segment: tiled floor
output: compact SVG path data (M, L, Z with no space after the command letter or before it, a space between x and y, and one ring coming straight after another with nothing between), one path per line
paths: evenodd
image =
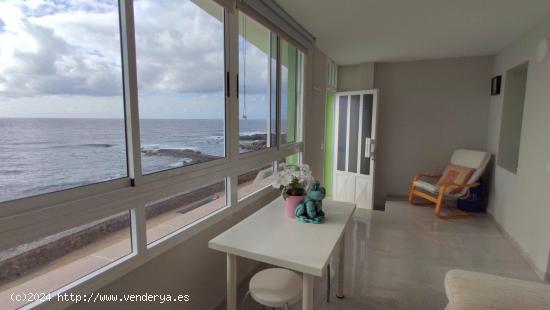
M405 202L388 202L385 211L357 212L349 228L347 235L345 298L341 300L334 298L334 288L330 304L325 303L326 279L316 279L315 309L400 309L415 310L443 309L447 303L443 283L444 275L448 270L456 268L485 272L511 277L538 281L537 277L520 254L502 234L487 216L481 215L469 220L441 220L434 217L432 207L411 207ZM261 309L254 301L250 300L246 303L246 309ZM240 291L240 296L244 295L245 284ZM300 309L301 305L297 304L291 309Z

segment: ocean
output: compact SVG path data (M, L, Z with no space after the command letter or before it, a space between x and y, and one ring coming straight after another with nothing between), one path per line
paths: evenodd
M122 119L40 119L0 118L0 202L56 191L119 178L127 176L126 152L124 123ZM192 163L193 158L205 154L209 155L206 160L224 156L224 135L223 120L209 119L205 120L189 119L168 120L160 119L145 119L140 121L142 157L142 172L147 174L181 166ZM240 135L266 134L266 120L249 120L240 120Z

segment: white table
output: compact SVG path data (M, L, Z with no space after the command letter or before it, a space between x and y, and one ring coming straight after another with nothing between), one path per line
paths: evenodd
M286 217L284 211L284 202L282 198L278 198L253 214L213 239L208 243L210 248L227 253L227 310L235 310L237 305L237 279L236 275L237 257L243 257L297 271L303 273L303 309L313 310L313 298L314 276L321 277L329 259L339 243L339 263L337 277L337 296L343 298L343 277L344 263L345 229L355 209L355 204L328 200L323 200L323 209L326 214L325 221L321 224L307 224Z

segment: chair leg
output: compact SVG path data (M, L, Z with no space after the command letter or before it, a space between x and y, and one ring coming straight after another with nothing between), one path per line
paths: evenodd
M409 204L411 204L412 206L413 202L414 192L416 188L415 187L414 185L411 185L409 192L408 199Z
M326 298L326 302L329 303L330 301L330 296L331 282L330 265L329 263L327 266L327 287Z
M435 215L439 217L440 217L441 208L444 203L445 194L444 192L440 192L437 199L435 210Z

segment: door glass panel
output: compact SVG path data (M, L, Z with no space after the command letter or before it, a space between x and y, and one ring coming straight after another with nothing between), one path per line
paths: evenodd
M363 97L363 102L362 125L362 140L363 144L361 152L361 157L360 174L370 175L370 158L366 157L365 151L365 147L364 142L365 144L367 138L371 138L372 130L373 101L373 94L364 94Z
M347 116L348 96L340 96L339 99L339 103L338 110L339 108L338 127L338 136L337 159L337 170L344 171L347 169L345 164L346 160L346 152L347 130Z
M357 173L357 159L358 147L359 125L360 97L360 95L352 95L350 101L350 132L349 137L350 135L348 158L348 172Z

